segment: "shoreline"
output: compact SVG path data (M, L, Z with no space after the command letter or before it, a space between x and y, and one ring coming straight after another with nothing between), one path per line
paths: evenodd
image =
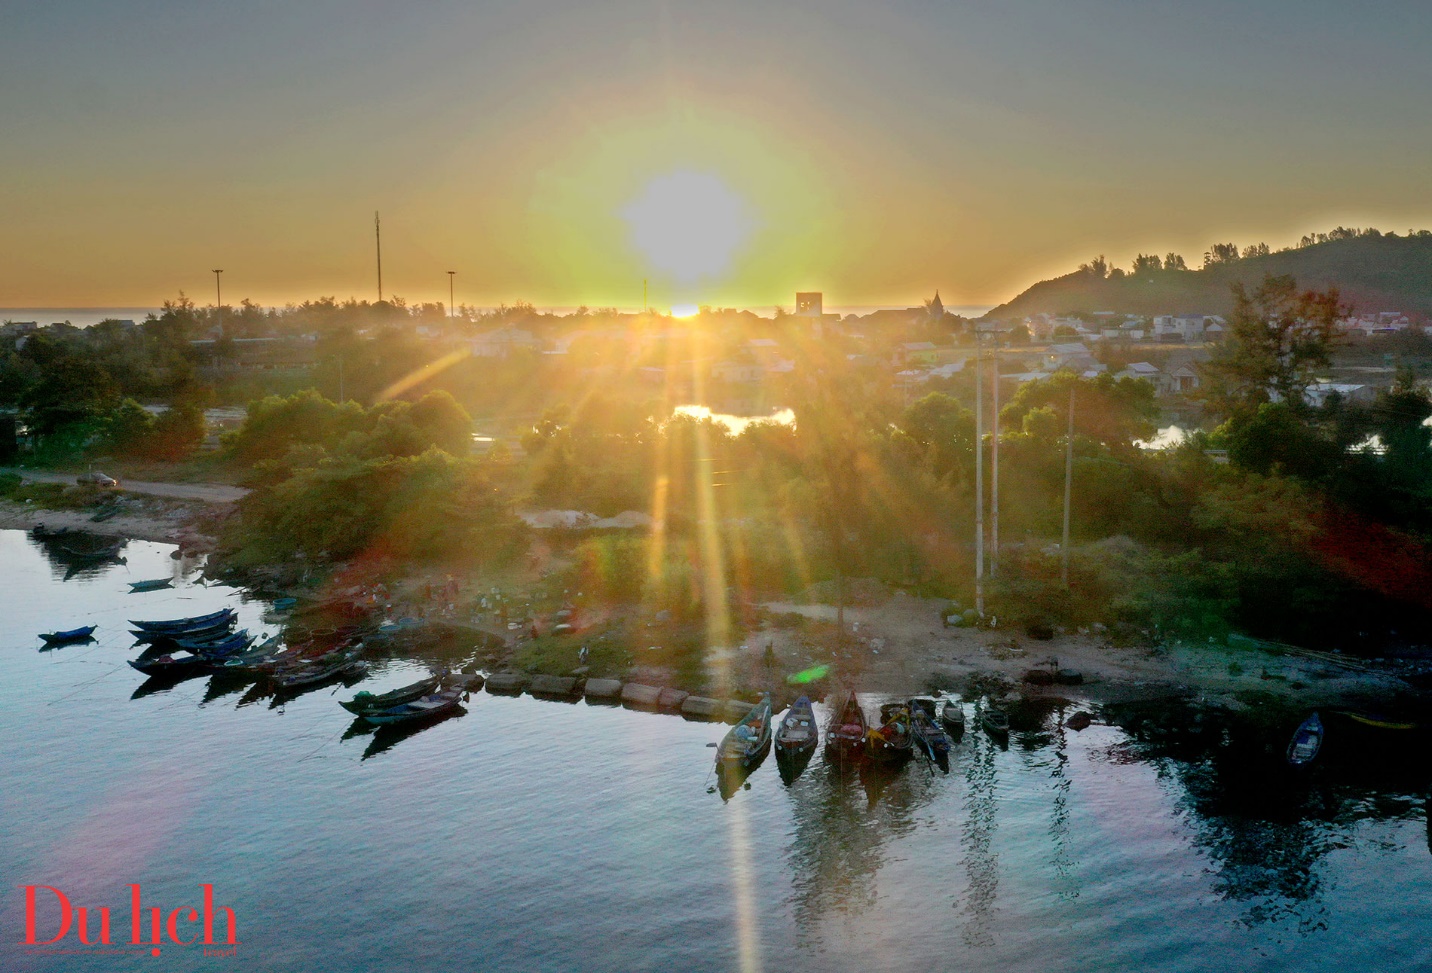
M876 604L846 607L847 636L837 653L833 647L835 606L775 600L752 602L763 618L736 646L706 646L699 679L683 678L674 666L643 662L640 634L625 632L632 665L603 675L631 683L745 698L757 687L769 687L782 697L801 694L785 677L826 664L831 673L819 686L832 695L848 686L864 693L921 696L937 690L963 694L974 684L1032 698L1072 695L1092 701L1115 702L1188 695L1231 710L1249 709L1262 703L1291 706L1367 705L1376 708L1426 708L1426 695L1402 678L1394 664L1285 647L1174 644L1114 645L1098 634L1065 633L1046 640L1031 639L1020 629L945 628L941 621L943 599L920 599L898 590ZM194 522L215 511L213 503L129 496L128 511L96 525L91 510L57 510L0 499L0 529L30 530L40 523L175 545L192 552L212 551L214 539L195 529ZM387 619L414 618L425 628L448 629L445 641L503 638L505 647L472 645L487 670L570 677L579 666L574 646L570 666L517 664L524 642L480 623L468 597L442 611L420 595L425 580L442 577L443 567L402 565L401 578L377 613ZM622 605L593 610L593 623L573 633L576 643L609 638L611 613L625 614L635 606ZM1077 670L1078 685L1036 685L1023 681L1027 671ZM776 662L773 669L764 661L768 646Z

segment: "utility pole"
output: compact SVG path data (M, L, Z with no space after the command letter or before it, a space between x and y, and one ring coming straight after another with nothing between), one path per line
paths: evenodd
M454 293L454 279L455 271L449 270L447 273L449 277L450 292L449 309L450 324L455 318L455 308L453 295Z
M216 279L216 315L218 327L218 337L223 338L222 317L222 305L220 277L223 271L222 269L213 269Z
M992 471L991 494L991 544L990 577L997 577L999 557L999 393L1000 376L998 353L998 338L996 338L995 352L992 358Z
M1067 589L1069 582L1069 558L1071 496L1074 426L1075 386L1071 383L1068 413L1068 424L1066 440L1065 474L1061 552L1061 582Z
M379 214L375 209L375 239L377 251L377 276L378 298L380 304L383 300L383 293L381 267L381 234Z
M983 373L981 334L976 327L975 334L976 350L975 385L975 474L976 496L975 526L976 532L975 597L975 610L981 620L984 615L984 553L983 440L982 396Z

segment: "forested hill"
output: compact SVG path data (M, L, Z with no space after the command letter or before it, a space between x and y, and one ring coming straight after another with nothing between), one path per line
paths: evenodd
M1364 235L1314 244L1293 249L1215 263L1200 270L1145 270L1137 274L1086 268L1058 278L1037 283L1012 300L988 312L992 319L1017 319L1033 314L1108 311L1139 315L1225 313L1231 308L1230 284L1240 281L1255 285L1267 274L1294 276L1301 287L1321 289L1335 285L1358 312L1398 311L1432 317L1432 232L1408 236Z

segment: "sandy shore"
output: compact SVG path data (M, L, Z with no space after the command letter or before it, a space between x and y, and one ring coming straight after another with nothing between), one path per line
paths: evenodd
M52 528L64 527L143 540L179 544L207 540L190 527L200 512L192 505L156 499L127 500L128 510L102 523L92 523L93 510L54 510L0 499L0 529L31 529L40 523Z

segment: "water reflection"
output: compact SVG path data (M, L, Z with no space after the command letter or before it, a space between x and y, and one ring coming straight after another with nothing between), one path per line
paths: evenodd
M75 578L94 578L116 566L128 563L121 553L127 542L122 538L76 530L48 532L38 528L28 535L30 542L44 554L54 577L66 582Z
M399 743L420 733L451 720L467 715L467 710L462 705L425 720L379 726L372 734L372 738L359 760L367 760L389 751ZM352 738L346 731L343 739Z
M1393 821L1416 817L1430 776L1418 740L1396 731L1362 732L1347 719L1330 718L1327 743L1310 773L1289 768L1283 753L1292 718L1269 713L1239 714L1205 710L1185 700L1111 707L1108 714L1131 736L1133 756L1150 762L1180 786L1179 806L1188 813L1194 841L1210 860L1215 894L1243 905L1242 921L1251 925L1280 921L1294 922L1303 933L1327 929L1329 888L1323 876L1329 854L1349 848L1354 827L1366 821Z
M987 947L994 943L991 921L999 886L999 856L994 846L998 800L996 753L1009 747L1007 734L972 735L964 764L966 788L964 805L965 819L961 834L962 859L960 863L966 875L967 889L961 911L964 917L961 932L962 940L971 947Z

